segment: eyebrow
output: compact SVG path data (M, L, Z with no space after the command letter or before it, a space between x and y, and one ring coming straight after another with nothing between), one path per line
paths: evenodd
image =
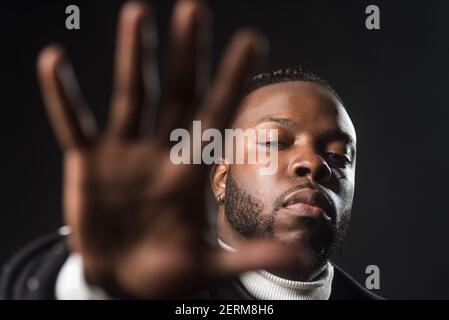
M284 118L268 117L266 117L262 119L256 124L258 124L266 122L273 122L278 123L286 127L288 127L294 129L301 129L302 126L298 123L290 119Z
M328 141L337 140L341 140L348 144L351 150L352 155L356 154L355 153L355 142L352 136L348 133L340 129L335 129L325 133L320 139ZM286 118L269 117L265 117L260 120L257 124L268 122L273 122L278 123L283 126L297 130L301 129L303 127L299 123L290 119Z

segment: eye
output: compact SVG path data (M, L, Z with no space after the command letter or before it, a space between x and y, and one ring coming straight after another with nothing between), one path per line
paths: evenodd
M289 147L288 143L285 142L280 140L273 140L271 141L261 142L258 144L267 148L274 149L284 149Z
M333 163L339 167L341 167L343 168L347 166L351 163L351 160L346 156L341 154L333 153L326 153L327 158Z

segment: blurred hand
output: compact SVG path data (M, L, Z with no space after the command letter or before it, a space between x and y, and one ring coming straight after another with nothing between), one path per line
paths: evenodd
M174 165L170 160L170 133L174 128L188 127L194 119L202 121L202 131L211 128L224 129L233 117L246 81L263 62L268 50L266 40L252 30L239 31L232 39L219 66L215 81L209 86L208 35L211 16L206 7L196 1L184 0L176 4L171 23L161 95L159 89L156 55L157 39L151 8L141 2L128 2L121 11L118 28L114 84L109 121L104 134L97 133L95 122L81 94L71 66L62 48L55 44L42 50L38 60L38 74L48 114L56 136L64 153L64 209L65 221L71 228L69 239L71 250L82 255L87 281L118 297L153 298L179 298L223 282L246 270L262 268L277 268L290 262L291 256L285 247L266 241L259 241L242 246L235 254L209 246L203 238L208 226L203 192L208 180L208 172L205 165ZM155 112L156 103L160 109Z

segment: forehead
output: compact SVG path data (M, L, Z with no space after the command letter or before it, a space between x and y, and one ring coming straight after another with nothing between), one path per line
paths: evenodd
M288 81L269 85L260 88L250 93L243 101L239 112L234 123L234 127L239 128L250 128L255 126L260 122L268 118L282 118L289 119L298 123L305 128L323 130L340 130L346 133L352 137L355 142L355 137L356 139L354 126L341 102L325 88L318 84L302 81Z

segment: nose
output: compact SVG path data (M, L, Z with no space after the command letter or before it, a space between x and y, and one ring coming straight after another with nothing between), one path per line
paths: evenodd
M294 177L298 177L307 178L314 182L319 184L323 184L327 183L330 179L332 175L332 170L322 156L315 151L314 148L305 147L301 147L296 150L292 150L292 155L293 154L288 167L288 172L289 176Z

